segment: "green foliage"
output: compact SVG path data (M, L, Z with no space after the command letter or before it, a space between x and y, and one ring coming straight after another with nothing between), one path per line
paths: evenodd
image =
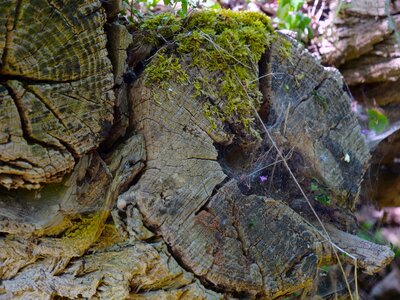
M135 17L140 19L144 17L141 11L140 7L144 7L147 12L151 12L156 6L159 1L157 0L122 0L125 7L125 14L130 22L134 22ZM185 17L187 14L189 5L188 0L163 0L165 6L170 6L175 7L179 3L181 4L181 8L177 12L178 16Z
M157 47L165 43L166 40L172 39L174 35L178 33L181 29L182 23L182 19L174 15L167 13L159 13L161 14L154 15L141 21L142 22L134 23L137 28L143 35L142 43L153 45L153 47Z
M394 252L395 256L396 257L400 257L400 247L397 246L392 244L393 243L390 243L390 247L393 252Z
M325 194L319 194L315 196L315 200L321 203L321 204L328 205L330 204L330 200L331 201L329 196Z
M329 205L331 201L330 197L329 196L323 188L314 180L311 183L309 188L312 193L313 191L314 197L314 199L324 205Z
M379 110L375 108L369 108L367 112L369 129L374 131L377 133L381 132L388 126L389 122L387 117Z
M249 222L248 225L249 228L252 229L254 228L257 222L256 221L253 217Z
M179 16L184 17L187 15L188 7L188 1L186 0L163 0L165 6L170 5L174 6L178 3L181 3L181 8L178 12Z
M139 0L131 1L133 0L122 0L123 6L124 8L121 14L127 17L127 18L131 23L135 22L135 18L137 18L141 19L144 17L140 10L136 8L136 6L139 2ZM146 4L147 7L147 0L144 0ZM155 2L154 5L154 7L156 3L155 0L152 0Z
M124 13L127 17L130 22L134 22L134 19L136 18L143 19L143 10L148 14L152 14L156 7L159 1L157 0L122 0L125 7ZM164 5L174 8L176 14L182 18L187 17L189 8L196 8L197 6L195 3L187 0L163 0ZM219 10L221 8L218 2L216 2L212 5L207 6L206 0L202 0L201 8L215 9ZM178 4L180 4L180 10L175 10Z
M378 244L387 244L387 242L379 229L374 229L374 223L370 222L363 222L365 223L361 223L359 233L358 231L357 236L365 240Z
M307 41L313 37L313 32L310 26L311 19L300 11L301 8L304 3L304 0L279 0L277 13L274 21L278 26L279 29L288 29L297 32L297 39Z
M383 235L380 229L375 227L375 224L371 222L364 222L360 224L360 229L358 233L357 232L357 236L363 239L377 244L386 245L388 244L388 242ZM390 247L393 252L394 252L396 258L400 256L400 247L391 243L390 242Z
M323 265L319 267L323 272L328 273L332 267L333 266Z

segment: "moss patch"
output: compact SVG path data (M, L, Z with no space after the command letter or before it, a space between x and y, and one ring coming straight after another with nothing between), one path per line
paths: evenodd
M174 15L167 13L162 13L157 15L153 15L149 18L145 19L143 22L139 23L132 24L130 31L133 31L143 36L143 41L144 43L152 45L156 47L161 45L167 40L172 38L175 34L181 30L182 26L182 19Z
M88 249L92 244L98 240L104 228L106 220L109 214L109 210L101 210L87 214L78 214L64 216L63 222L54 225L44 230L37 230L34 235L49 238L53 243L58 243L66 249L73 249L78 253L82 253Z
M239 126L250 132L255 132L253 107L258 109L262 97L258 87L258 62L268 46L277 37L267 16L252 12L235 12L224 10L220 12L208 11L196 12L184 20L180 20L175 17L166 15L156 16L144 22L140 27L147 32L155 28L156 32L151 34L149 38L153 45L158 44L163 40L165 46L155 54L151 63L144 73L146 86L153 87L155 91L168 93L168 85L172 82L185 85L192 85L194 92L192 97L203 99L203 111L210 123L211 130L216 129L217 125L226 122ZM178 30L174 22L182 27Z

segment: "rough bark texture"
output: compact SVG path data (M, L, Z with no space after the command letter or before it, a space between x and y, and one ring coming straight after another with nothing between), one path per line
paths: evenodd
M3 131L17 150L0 153L14 156L1 164L3 177L0 198L0 299L52 299L57 297L115 299L169 299L276 298L301 289L310 290L319 265L336 262L331 242L358 258L360 267L367 273L377 272L391 260L393 253L386 247L362 241L350 233L355 231L351 210L358 195L361 179L368 164L368 150L361 136L339 73L335 69L321 67L304 48L292 39L272 32L266 19L256 14L220 13L198 13L183 22L170 16L146 23L134 28L131 36L117 20L118 2L107 2L108 19L98 1L39 2L37 17L32 21L45 19L49 26L22 26L24 17L32 6L31 2L20 1L16 4L8 2L0 7L0 20L13 25L3 32L1 73L2 95L0 105L8 105L1 112ZM43 165L33 168L10 162L20 158L25 163L50 157L51 151L72 159L57 163L61 171L33 177ZM280 150L323 221L332 241L328 241L323 230L277 155L275 144ZM32 46L19 44L17 37L24 28L53 37L54 42ZM20 66L26 56L43 62L26 69ZM103 26L107 29L113 73L106 53ZM40 113L56 118L58 122L38 122ZM85 135L76 128L78 120L85 124L80 129L91 133ZM111 134L99 147L103 135L110 130ZM317 202L318 196L330 200L323 204ZM62 104L62 96L75 101ZM14 110L16 118L5 112ZM31 148L22 148L22 140ZM152 29L152 22L162 22ZM30 101L37 101L42 106L35 106ZM257 119L257 109L264 120ZM271 133L271 141L263 126ZM16 54L20 48L27 53Z
M337 1L332 1L330 18L326 22L324 39L319 50L324 63L339 66L346 81L358 97L373 98L381 105L399 102L398 88L400 75L400 53L399 47L400 37L399 33L400 25L400 1L379 1L357 0L351 2L351 5L340 6ZM338 13L338 6L342 8Z
M391 123L387 131L380 134L384 138L386 133L392 133L399 128L400 74L400 1L389 1L383 0L379 1L357 0L351 2L351 5L342 6L340 13L336 14L338 2L333 0L330 17L326 22L324 38L319 50L325 63L333 64L339 67L356 100L364 104L368 107L380 106L388 117ZM392 206L398 203L398 183L399 176L395 160L400 148L400 134L397 132L380 144L375 153L373 163L386 166L384 170L378 172L373 171L371 177L372 185L377 187L376 191L372 186L372 196L382 205ZM380 177L378 181L373 178Z

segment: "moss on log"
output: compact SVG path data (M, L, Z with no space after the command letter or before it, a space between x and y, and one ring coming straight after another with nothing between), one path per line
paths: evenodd
M333 249L280 159L264 128L269 132L323 221L333 243L355 256L365 272L372 273L387 265L393 255L388 247L362 241L350 233L355 230L351 210L357 197L361 178L368 163L368 152L350 108L350 98L343 90L343 81L336 70L322 67L294 40L274 32L265 16L252 13L215 12L196 12L184 20L163 14L132 27L132 45L127 45L128 34L117 22L115 5L110 4L108 35L114 74L105 55L103 26L106 18L98 1L65 1L64 6L52 1L42 7L72 26L60 27L73 37L97 35L90 40L79 41L98 50L84 66L96 70L91 76L48 82L49 78L26 81L23 75L1 73L1 84L7 87L3 92L9 106L25 127L15 127L31 147L35 137L44 151L53 150L71 156L71 165L56 176L48 175L44 181L30 179L28 170L20 170L20 176L5 174L0 201L0 298L27 299L77 298L124 299L169 299L278 298L302 289L305 295L311 288L318 266L336 262ZM92 134L76 140L57 127L35 131L43 123L36 124L29 113L46 114L56 101L30 109L24 97L53 92L54 98L64 86L77 88L63 91L65 97L72 97L82 106L70 116L60 117L60 121L83 117ZM0 18L6 22L31 4L21 1L17 9L8 2L1 12ZM101 126L111 119L114 104L115 121L111 137L98 146L110 126ZM75 64L50 71L63 77ZM113 76L118 89L115 104L109 76ZM136 76L133 85L123 79L125 71ZM6 39L3 47L12 55L15 47ZM73 32L73 23L88 29ZM32 52L32 56L39 54L43 46ZM95 102L99 110L86 106ZM8 65L2 72L10 72L12 64ZM50 31L57 37L58 26ZM128 46L127 66L124 50ZM42 185L42 189L26 190Z

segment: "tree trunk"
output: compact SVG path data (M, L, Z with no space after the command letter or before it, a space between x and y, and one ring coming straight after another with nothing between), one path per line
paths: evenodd
M105 2L108 17L98 1L52 1L6 1L0 8L1 32L0 36L1 66L0 73L1 97L0 208L0 299L102 298L108 299L216 299L241 297L273 299L300 290L311 290L319 266L336 263L336 252L345 252L342 262L351 263L357 258L358 267L368 273L376 272L388 264L393 256L389 248L362 240L353 235L357 229L352 213L369 159L369 150L362 137L340 74L336 69L323 67L296 41L273 30L264 16L252 13L215 12L196 12L184 20L168 15L159 15L136 25L122 26L117 16L120 9L118 1Z

